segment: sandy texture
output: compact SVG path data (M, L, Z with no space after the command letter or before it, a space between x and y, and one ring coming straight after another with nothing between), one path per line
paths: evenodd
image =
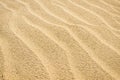
M0 80L120 80L120 0L0 0Z

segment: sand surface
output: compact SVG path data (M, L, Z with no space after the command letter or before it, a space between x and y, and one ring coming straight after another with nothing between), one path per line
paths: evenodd
M120 0L0 0L0 80L120 80Z

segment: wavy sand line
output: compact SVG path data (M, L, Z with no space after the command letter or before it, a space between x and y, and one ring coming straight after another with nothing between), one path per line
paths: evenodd
M82 1L76 0L75 1L71 0L65 0L67 1L61 0L58 1L54 0L48 0L44 1L40 0L10 0L12 1L5 0L1 0L0 3L1 4L0 9L0 18L1 16L0 23L0 44L1 48L0 57L0 80L7 80L120 80L120 70L120 48L119 28L119 1L110 0L114 3L111 3L107 0L98 1L96 0L90 1L86 0Z

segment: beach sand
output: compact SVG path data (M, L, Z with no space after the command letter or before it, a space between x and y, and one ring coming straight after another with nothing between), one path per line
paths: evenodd
M120 80L120 0L0 0L0 80Z

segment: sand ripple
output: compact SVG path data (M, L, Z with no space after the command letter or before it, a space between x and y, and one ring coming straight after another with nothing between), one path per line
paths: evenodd
M120 80L120 0L0 0L0 80Z

